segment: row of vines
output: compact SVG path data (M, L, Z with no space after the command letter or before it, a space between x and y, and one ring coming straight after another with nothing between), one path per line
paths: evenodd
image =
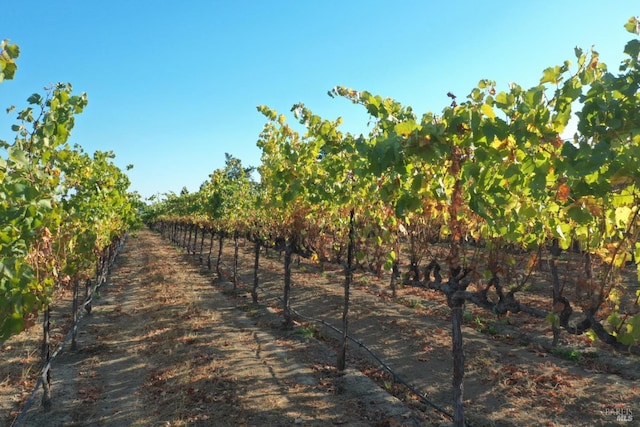
M36 93L27 98L28 106L18 112L11 106L6 111L17 116L17 122L11 127L15 135L13 141L0 140L0 268L0 341L4 341L34 323L40 313L44 313L44 335L42 349L44 371L45 405L48 405L48 368L51 352L48 332L50 306L64 289L72 289L77 304L79 285L86 289L86 297L90 297L90 289L103 281L107 268L127 230L137 224L141 204L136 194L127 192L130 183L125 173L113 163L114 153L99 151L90 156L78 145L71 147L68 142L75 118L87 105L87 94L73 94L72 85L59 83L45 89L43 94ZM18 46L6 40L0 44L0 82L13 79L17 69ZM78 308L74 303L73 319L77 316ZM91 309L88 300L85 309Z
M451 311L454 365L453 376L455 424L464 425L462 386L464 371L462 320L464 304L474 304L498 315L521 312L548 323L556 346L561 333L586 334L620 351L640 354L640 277L624 281L623 274L635 269L640 258L640 168L640 40L633 38L624 48L626 58L615 73L599 60L598 52L575 49L576 61L545 69L538 85L527 89L515 84L500 92L495 81L481 80L463 102L449 92L451 103L438 114L428 112L419 117L411 107L365 92L337 86L328 93L364 107L375 124L367 136L341 132L341 120L324 120L300 103L290 110L303 129L302 133L289 126L284 116L263 105L257 108L268 120L257 141L262 151L259 183L251 180L251 170L229 155L225 169L216 170L196 193L171 194L147 208L147 221L168 228L215 233L220 239L246 237L256 244L256 270L261 246L276 247L284 252L284 322L291 325L289 305L291 255L296 254L323 262L339 262L345 266L344 335L348 328L349 289L353 268L370 268L378 273L389 270L391 292L400 280L409 285L429 287L445 294ZM546 265L550 296L545 306L527 306L517 296L525 291L534 269ZM562 138L572 117L577 121L577 130L572 138ZM624 27L632 34L640 34L638 20L632 17ZM344 368L344 346L337 365Z

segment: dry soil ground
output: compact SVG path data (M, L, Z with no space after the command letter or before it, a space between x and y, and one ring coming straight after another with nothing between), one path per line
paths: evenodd
M280 303L282 263L275 252L261 259L261 306L251 306L248 292L252 278L252 244L242 241L240 252L239 288L234 291L227 277L215 278L196 256L186 255L147 229L128 239L108 284L101 289L92 314L81 320L77 351L65 347L53 364L53 410L44 414L37 401L23 419L23 426L309 426L342 425L351 426L446 425L450 422L422 402L382 371L357 344L350 345L347 373L336 373L333 334L320 320L339 327L342 309L342 272L338 266L320 267L303 262L295 267L291 306L303 315L292 332L281 329ZM469 308L464 332L467 370L465 380L465 408L469 421L478 426L575 426L626 425L616 420L615 412L640 416L639 359L610 352L579 337L564 337L563 346L567 351L556 356L544 349L551 335L543 328L530 328L525 317L513 316L507 324L483 317ZM353 289L350 334L383 359L390 367L432 401L450 411L451 364L448 307L439 295L426 289L400 288L398 300L389 299L386 284L367 274L357 274L358 285ZM35 383L39 327L35 327L0 346L0 425L11 425ZM223 270L228 274L234 252L228 244L223 252Z

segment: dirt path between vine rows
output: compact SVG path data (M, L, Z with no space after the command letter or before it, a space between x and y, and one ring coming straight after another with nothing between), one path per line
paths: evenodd
M77 352L66 349L53 363L53 409L45 414L37 403L28 413L23 426L307 426L341 425L356 426L387 425L419 425L425 421L399 401L380 389L369 378L352 369L340 376L330 365L334 359L331 349L321 343L281 329L279 317L266 307L253 313L252 317L235 307L235 300L223 293L223 284L215 284L156 234L143 230L129 240L107 285L102 289L91 314L81 321Z
M282 331L279 296L282 288L282 262L275 251L260 260L260 307L251 306L249 291L253 278L253 244L241 240L238 289L234 291L229 280L234 248L227 242L223 254L223 278L216 278L196 255L186 255L156 234L143 229L129 239L109 281L96 302L93 314L82 320L77 352L66 348L53 365L53 410L44 415L37 404L30 410L24 426L319 426L330 425L363 426L451 425L449 421L388 376L357 344L350 343L347 374L341 376L335 371L335 333L322 322L340 327L343 275L339 266L320 266L303 261L294 266L292 307L305 317L298 317L294 331ZM576 426L631 425L617 420L617 415L640 417L639 359L613 353L574 337L565 337L564 343L584 350L576 361L553 356L536 342L546 339L544 332L534 331L535 340L518 332L526 329L526 321L515 315L509 325L484 323L484 333L479 330L480 317L468 317L464 331L466 361L465 408L468 420L475 426ZM385 281L358 272L351 300L350 333L432 402L451 412L451 353L449 312L441 296L432 291L410 288L399 289L399 299L390 299ZM0 378L0 409L7 393L13 382Z

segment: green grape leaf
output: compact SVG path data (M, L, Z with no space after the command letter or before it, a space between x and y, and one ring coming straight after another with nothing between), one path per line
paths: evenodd
M40 94L36 93L33 93L27 100L27 102L30 104L40 104L42 101L42 97Z
M630 17L628 21L624 26L624 27L628 32L640 35L640 24L637 17Z
M633 58L637 58L640 54L640 40L634 39L635 40L630 40L626 45L624 51L626 54Z
M633 337L634 341L636 340L640 340L640 314L637 314L628 320L626 325L627 333L628 333Z
M21 313L14 312L11 316L5 318L0 320L4 320L0 325L0 341L6 340L8 338L12 335L16 334L22 331L24 327L24 320Z
M546 68L543 72L543 76L540 80L540 84L548 83L557 84L562 81L562 72L560 66L556 66L554 67L550 67Z
M616 337L617 341L625 345L631 345L634 343L635 339L633 335L628 333L624 333L623 332L616 334Z
M591 214L588 210L576 205L572 205L567 211L567 215L574 221L579 224L585 224L590 222L594 219Z

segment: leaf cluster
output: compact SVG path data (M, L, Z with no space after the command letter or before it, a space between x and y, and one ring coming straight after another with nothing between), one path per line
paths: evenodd
M74 95L70 84L58 84L46 89L44 94L34 94L27 99L28 106L17 113L17 123L11 127L16 136L12 142L0 141L7 157L0 157L0 341L24 329L26 319L34 316L43 307L50 303L55 288L92 274L97 257L111 242L137 223L137 197L126 192L130 182L125 174L112 163L113 154L98 152L91 158L78 146L71 148L67 143L75 122L75 115L81 113L87 104L86 94ZM3 42L0 57L3 78L12 78L16 68L12 60L19 55L17 46Z
M374 123L369 134L356 136L340 131L341 119L325 120L300 103L291 108L294 117L305 129L301 134L288 125L286 117L266 106L257 107L267 120L256 144L262 151L259 183L248 189L238 175L230 179L228 170L215 171L196 197L175 199L181 210L165 209L165 213L220 219L235 231L249 228L260 231L265 240L294 240L321 255L333 251L339 260L345 246L348 213L354 210L361 249L370 243L388 251L382 258L388 267L398 262L398 242L401 238L411 246L411 266L430 253L424 246L436 242L448 249L441 287L472 280L489 280L497 289L498 277L516 282L504 306L519 307L514 293L522 289L527 278L515 279L513 251L539 254L531 257L529 271L542 253L557 258L556 252L575 247L607 266L597 281L595 296L585 307L592 318L614 287L616 272L632 259L640 259L639 233L640 179L640 107L640 42L635 37L624 48L626 56L617 73L611 72L595 50L574 49L575 59L544 69L538 85L528 88L512 83L502 91L493 80L482 79L463 101L450 92L451 103L438 113L426 112L419 117L412 108L392 99L340 86L333 88L328 95L346 99L365 108ZM485 257L468 258L461 249L466 242L485 249ZM624 28L638 36L638 20L632 17ZM560 293L553 304L566 301L564 313L571 313L568 299ZM629 317L615 327L633 327L637 319ZM575 135L565 136L572 119L577 123ZM421 242L424 253L418 256L414 242ZM357 256L361 260L369 256L363 248Z

